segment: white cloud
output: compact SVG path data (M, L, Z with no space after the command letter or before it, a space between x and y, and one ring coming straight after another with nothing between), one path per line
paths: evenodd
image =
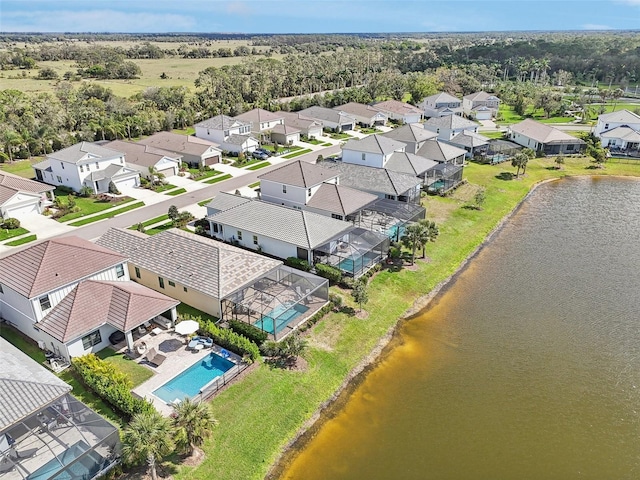
M227 13L232 14L247 16L251 15L255 12L251 8L246 2L238 1L233 1L228 4L226 8Z
M597 24L592 24L588 23L590 24L583 24L582 27L583 30L611 30L614 28L612 27L607 25Z

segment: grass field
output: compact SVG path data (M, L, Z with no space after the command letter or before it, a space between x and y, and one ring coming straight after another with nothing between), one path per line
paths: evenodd
M119 214L124 213L130 210L144 206L144 202L140 201L138 202L129 204L121 208L98 215L86 218L69 224L71 226L81 226L98 221L109 218L113 217Z
M25 237L8 242L5 243L6 246L17 246L32 242L33 241L37 240L37 236L34 234Z
M258 181L248 185L249 188L255 188L259 186L260 185L260 181Z
M186 189L184 188L179 188L179 189L171 191L165 193L165 195L172 196L181 195L179 194L186 193Z
M209 203L211 202L212 198L208 198L210 199L206 199L198 203L199 206L205 206Z
M31 160L18 160L8 163L0 163L0 170L2 170L28 179L32 179L35 177L35 173L32 167L33 164L42 161L42 157L38 157Z
M289 154L283 156L284 159L290 159L312 152L312 150L310 149L302 149L304 150L299 150Z
M0 242L22 235L29 233L29 231L22 227L18 227L20 228L12 229L0 229Z
M142 366L122 354L118 353L111 348L107 347L96 354L98 357L114 365L128 376L134 387L139 385L153 376L153 372L149 369Z
M217 183L223 181L232 177L232 175L230 174L224 174L226 175L218 176L217 176L212 179L204 181L203 183L212 184Z
M246 170L250 170L252 171L260 169L271 165L271 163L267 161L263 162L249 166Z
M126 204L134 200L132 197L124 197L114 202L104 201L94 197L83 197L75 196L76 207L79 211L70 213L59 218L58 221L63 222L69 221L115 207ZM67 194L62 193L57 190L54 193L62 198L66 201Z

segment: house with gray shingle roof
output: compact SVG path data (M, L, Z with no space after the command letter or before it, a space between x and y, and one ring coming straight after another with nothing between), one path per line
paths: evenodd
M450 163L456 165L463 165L467 152L466 150L439 140L431 140L424 143L422 147L418 150L417 155L421 156L427 159L435 161L439 163Z
M354 129L357 122L355 118L345 112L328 108L317 106L313 106L298 112L301 116L314 119L321 123L323 127L337 132L342 132L352 130Z
M345 113L355 118L358 124L365 127L373 127L377 125L386 125L388 117L387 114L369 105L354 102L350 102L343 105L334 107L334 109Z
M572 136L560 130L549 125L543 124L532 119L527 119L516 124L509 126L508 131L508 139L522 146L547 155L570 154L574 154L584 150L586 143L581 139Z
M464 96L462 104L464 114L470 117L479 120L488 120L497 115L499 109L500 99L495 95L482 91L469 94Z
M437 137L437 133L431 131L424 128L422 124L406 124L382 134L380 135L406 144L405 151L414 154L418 151L426 141L433 139Z
M91 142L81 142L72 146L47 155L47 160L33 165L37 180L56 186L60 185L68 187L78 192L85 186L90 188L94 193L104 193L109 191L109 186L112 181L118 189L125 187L134 187L139 185L139 172L127 166L124 152L117 151Z
M427 172L438 164L437 162L418 155L406 152L397 152L392 155L387 163L386 168L389 170L413 175L421 179L423 184L424 184Z
M91 480L102 476L117 464L120 450L119 434L116 427L71 395L71 386L66 383L3 338L0 338L0 448L0 476L7 480L30 478L80 478Z
M234 153L245 152L252 152L259 146L259 142L251 134L252 128L251 123L224 115L217 115L194 125L196 137L210 141L218 144L223 151L228 151Z
M599 115L597 123L593 134L600 139L603 147L608 147L615 150L628 151L636 155L640 149L640 115L625 109L605 114Z
M52 203L54 199L53 192L55 187L39 182L31 180L6 172L0 172L0 217L5 218L19 218L25 215L35 213L42 213L44 207Z
M423 113L421 109L407 103L395 100L387 100L385 101L378 102L372 105L374 108L384 113L391 119L401 123L417 123L421 121Z
M384 168L391 155L396 152L405 152L406 144L385 136L374 134L361 139L351 139L342 146L342 162L379 168Z
M71 236L47 240L0 258L0 315L27 336L45 345L47 349L66 359L98 351L109 345L109 336L116 331L122 331L128 340L129 348L133 348L132 330L160 315L175 319L175 306L179 303L172 299L131 283L129 276L126 256L83 239Z
M464 130L447 141L445 139L444 143L448 143L457 147L465 149L467 152L467 157L471 158L477 155L482 155L486 153L488 149L490 139L480 134L468 130Z
M323 126L322 122L301 114L298 112L287 112L283 111L279 113L283 118L286 125L300 130L300 135L304 135L308 138L315 138L317 139L321 137L323 132Z
M270 130L276 126L284 124L284 119L280 114L280 112L272 112L259 108L255 108L235 117L234 118L243 122L249 122L251 125L251 131L256 134L259 134Z
M291 125L280 124L275 126L271 130L271 139L272 141L282 145L290 145L300 140L301 130Z
M174 154L172 152L148 145L118 140L105 144L106 147L123 152L128 166L138 171L140 175L150 180L152 176L149 169L151 168L155 169L156 174L162 174L165 178L177 175L179 171L182 157Z
M182 161L194 168L198 168L202 166L210 166L220 162L222 153L217 144L191 135L184 135L171 132L159 132L144 139L139 140L137 143L154 147L171 152L175 155L181 157Z
M477 134L479 125L478 124L460 116L454 115L448 115L450 116L437 117L433 117L427 120L424 124L424 128L429 131L437 133L437 138L441 140L449 140L458 134L464 131L469 131Z
M463 114L462 101L456 97L446 92L440 92L423 99L419 106L424 111L424 116L428 118L445 116L450 115L457 115L461 116Z

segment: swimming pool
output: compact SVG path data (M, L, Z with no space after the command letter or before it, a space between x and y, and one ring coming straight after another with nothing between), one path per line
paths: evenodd
M75 479L92 478L99 471L104 459L101 455L94 451L86 453L89 449L89 445L85 442L81 440L27 476L26 480L45 480L53 477L58 478ZM63 468L66 470L62 473Z
M404 234L405 228L404 226L392 225L387 231L387 235L392 241L400 240Z
M234 363L220 356L215 353L211 353L173 378L157 389L153 391L153 394L168 404L178 400L182 400L188 397L193 397L199 393L203 387L216 378L222 375L234 366Z
M377 254L369 252L363 256L351 257L343 259L339 262L338 267L342 270L353 274L358 273L365 269L375 262L378 256Z
M254 323L255 326L271 334L279 333L287 325L293 320L307 311L309 307L297 304L292 307L287 305L280 305L271 311L270 313ZM274 329L274 322L275 324L275 332Z

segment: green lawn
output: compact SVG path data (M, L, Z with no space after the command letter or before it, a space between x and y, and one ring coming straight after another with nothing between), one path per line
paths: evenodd
M199 317L204 320L216 322L218 321L218 318L208 314L196 308L183 303L180 303L176 308L179 316L187 315L191 317Z
M198 202L199 207L200 206L205 206L209 203L211 202L212 198L204 200L200 202Z
M81 226L98 221L109 218L111 218L119 214L124 213L133 209L138 208L144 206L144 202L140 201L138 202L129 204L121 208L107 212L103 214L91 217L86 218L82 220L74 222L69 224L71 226Z
M60 222L65 222L96 213L134 201L131 197L123 197L113 201L109 201L101 200L96 197L83 197L75 196L76 207L80 210L79 211L70 213L57 219ZM67 194L56 189L54 193L57 197L61 197L64 202L66 203Z
M252 171L260 169L271 165L271 163L267 161L261 163L255 164L247 168L247 170L251 170Z
M302 142L308 143L314 145L319 145L323 143L322 141L314 138L310 138L312 139L307 139L303 140L301 139Z
M499 131L491 132L481 131L483 132L478 132L482 135L488 138L493 139L500 139L504 138L504 133Z
M186 189L184 188L179 188L179 189L165 193L165 195L171 196L175 196L184 193L186 193Z
M212 471L221 478L236 479L262 478L283 449L303 425L336 390L351 370L362 361L397 320L414 302L452 274L498 224L526 195L534 184L545 179L574 175L596 174L640 176L640 165L608 163L603 170L587 169L592 164L584 159L568 158L563 170L550 169L554 159L535 159L530 162L525 176L509 181L501 180L503 172L514 173L515 169L505 164L495 166L471 164L463 172L470 183L458 189L452 197L426 197L425 202L429 218L435 220L441 228L438 240L427 247L428 262L418 261L416 270L382 271L370 283L369 303L365 306L370 316L364 321L343 313L331 313L313 327L307 337L310 347L305 357L308 363L307 371L285 371L260 364L243 379L215 397L210 403L219 422L213 437L204 444L206 459L198 468L179 466L173 476L177 480L209 479ZM487 199L481 211L464 208L480 185L486 189ZM349 294L333 287L332 291L349 301Z
M332 138L338 140L348 139L353 138L352 136L346 133L342 132L339 133L333 132L328 135Z
M215 176L220 175L224 173L216 170L206 170L202 172L199 169L191 168L189 170L191 177L194 181L198 181L206 179Z
M158 216L144 222L142 222L143 226L146 227L168 220L168 214L163 214L165 215ZM129 227L131 229L136 229L137 225L131 225L133 226Z
M153 191L157 193L162 193L169 190L177 188L177 186L170 184L166 184L158 185L153 188Z
M153 376L153 372L149 369L139 364L122 354L117 352L111 348L107 347L96 354L98 357L114 365L128 376L132 383L134 388L141 384Z
M0 164L0 170L15 174L24 178L32 179L35 177L35 173L32 167L32 163L38 163L44 159L41 157L37 157L31 160L17 160L10 162Z
M18 227L20 228L12 229L0 229L0 242L18 236L23 235L30 232L28 230L22 227Z
M154 235L174 227L172 222L168 222L166 223L160 224L148 229L146 229L144 233L148 235Z
M8 242L6 242L5 245L10 246L17 246L25 244L36 240L37 236L34 234L12 241Z
M302 149L304 150L299 150L293 153L287 154L289 155L284 155L283 158L288 159L294 158L308 153L313 151L310 149Z
M332 146L333 144L328 142L327 143L323 143L322 146L329 147L327 146Z
M196 134L195 133L195 128L193 127L188 127L185 129L173 129L172 132L175 133L184 135L188 136Z
M250 188L254 188L259 186L260 185L260 181L258 181L253 183L247 186Z
M211 184L217 183L223 181L232 177L232 175L230 174L226 174L224 175L215 177L215 178L205 181L204 182L204 183Z

